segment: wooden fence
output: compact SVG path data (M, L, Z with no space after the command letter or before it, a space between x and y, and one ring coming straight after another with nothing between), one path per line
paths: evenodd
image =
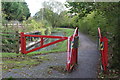
M2 52L13 53L19 53L19 49L20 39L19 41L20 37L19 34L18 30L19 32L18 28L19 24L14 25L16 24L3 24L3 29L2 27L0 31L0 35L2 38L2 44L0 45L2 49Z
M15 53L19 53L20 49L20 37L19 32L23 31L24 33L25 29L27 29L25 26L25 25L21 24L3 24L4 27L0 29L0 35L2 38L2 44L0 45L2 49L2 53L3 52L11 53L9 52ZM31 42L35 42L33 40L36 38L33 39L33 37L28 37L26 38L27 42L27 43ZM38 32L40 36L41 34L41 32L37 31L33 32L30 32L25 34L38 34ZM28 49L37 44L37 43L36 41L35 44L28 46L28 48L26 49ZM31 25L29 24L25 24L27 25ZM47 30L46 33L48 32Z
M2 52L12 52L19 53L19 41L20 43L19 39L19 35L18 31L14 32L0 32L0 34L2 37L2 43L1 48L2 46Z

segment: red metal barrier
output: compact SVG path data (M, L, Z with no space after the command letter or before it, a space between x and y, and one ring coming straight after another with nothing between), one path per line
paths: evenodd
M74 43L78 41L78 40L79 39L75 40L78 36L78 28L76 28L74 34L70 37L68 39L68 44L67 57L67 62L66 67L67 71L71 71L72 69L75 65L76 63L77 65L77 61L78 57L77 59L78 55L78 43Z
M65 40L69 38L67 37L56 36L52 36L40 35L32 35L24 34L22 31L21 34L21 53L26 54L37 50L48 46L54 44ZM40 43L41 45L41 46L28 51L26 51L26 37L40 37L41 39ZM59 38L59 40L54 41L50 43L46 44L43 45L44 41L43 38Z
M101 50L102 58L102 62L104 71L107 71L108 59L108 39L105 37L103 37L102 40L104 48L105 49Z
M107 71L108 59L108 39L106 37L102 37L101 33L100 28L98 28L99 40L99 47L101 55L101 59L104 72L105 71Z
M51 45L52 45L59 42L66 40L68 40L68 43L67 48L68 46L67 51L67 59L66 70L69 71L72 69L75 64L77 64L77 59L78 55L77 57L78 53L78 28L76 28L74 34L72 36L68 37L55 36L43 35L31 35L25 34L22 32L20 33L21 37L20 39L21 43L21 53L26 54L37 50L48 46ZM40 47L38 47L28 51L26 51L26 37L40 37L41 41L40 39ZM44 38L57 38L60 39L46 44L44 44Z

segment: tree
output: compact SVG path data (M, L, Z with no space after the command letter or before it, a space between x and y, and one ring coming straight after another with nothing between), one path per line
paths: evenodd
M114 53L112 53L113 57L112 58L112 62L111 60L112 64L111 67L115 69L119 69L120 71L120 62L119 64L120 58L119 59L120 55L120 48L119 50L120 46L119 43L120 45L120 22L119 24L120 18L120 2L116 2L118 3L100 3L96 5L98 5L97 8L98 10L102 11L102 12L105 16L107 20L107 27L108 25L107 32L109 32L113 34L111 35L107 35L111 37L112 36L113 36L112 39L110 39L111 42L110 47L111 45Z
M68 2L64 5L68 8L70 8L68 12L70 13L74 13L74 14L79 16L79 18L81 18L85 16L95 9L95 5L94 7L95 3L91 2Z
M51 24L53 28L59 26L60 22L60 15L54 12L48 8L41 8L43 9L39 9L41 10L37 12L34 17L35 20L46 20Z
M41 10L37 12L34 17L35 20L46 20L51 24L53 28L56 27L60 26L61 24L61 20L63 17L59 14L65 10L65 6L61 3L57 1L49 0L51 1L44 1L43 3L43 7L44 8L40 9Z
M58 14L59 14L63 11L65 10L65 6L60 2L53 0L49 0L51 1L44 1L43 3L43 7L48 9Z
M15 20L22 21L28 19L29 16L30 18L30 14L29 9L26 2L2 2L2 7L3 15L2 15L5 19L9 21L10 20Z
M77 22L79 27L80 25L82 29L86 30L91 31L89 32L95 33L96 30L97 32L97 27L101 27L102 29L102 35L107 36L107 37L109 40L109 50L112 50L113 53L109 52L110 53L113 55L111 62L113 64L110 64L111 68L118 69L120 70L120 62L119 64L120 58L119 59L120 55L120 44L119 46L120 42L120 22L119 24L120 18L120 2L110 2L106 3L102 2L98 3L100 2L94 3L95 2L91 3L89 3L83 2L85 3L77 2L69 2L65 5L70 8L69 11L71 13L73 13L79 16L79 17L76 22ZM92 16L93 12L96 12L96 15ZM90 27L91 29L91 30L89 29ZM106 34L109 33L111 34ZM85 27L87 26L88 26L88 27ZM86 26L84 27L83 26L84 26Z
M72 27L74 25L71 23L74 23L74 19L73 19L71 14L67 13L67 11L64 11L60 13L60 21L59 19L60 25L58 26L63 27Z

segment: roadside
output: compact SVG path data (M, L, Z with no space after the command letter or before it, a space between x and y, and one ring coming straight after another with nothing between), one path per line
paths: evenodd
M28 68L34 67L38 65L41 65L43 62L43 64L47 62L49 62L50 58L51 59L50 57L52 53L55 54L62 52L66 52L67 45L66 41L64 41L56 44L55 44L56 46L55 47L51 46L51 47L54 47L50 49L49 47L50 50L45 50L29 53L27 55L23 55L20 53L21 54L11 53L2 53L3 67L2 66L3 72L3 77L4 75L4 71L6 75L7 71L8 73L10 72L14 72L14 70L16 70L21 71L20 69L25 68L30 69ZM52 31L55 33L61 33L65 34L62 36L71 36L73 34L74 30L72 29L57 28ZM35 56L40 56L38 57L33 57ZM17 72L15 71L15 75ZM56 67L58 67L57 65ZM66 60L66 57L65 58Z
M99 54L97 49L97 45L93 42L85 35L81 33L79 33L80 44L79 48L78 57L78 65L75 70L74 69L72 73L66 73L64 69L65 69L66 61L66 54L67 56L66 52L60 53L53 53L45 55L37 55L31 56L31 60L33 58L34 61L34 58L38 58L38 60L41 60L41 57L43 57L42 59L43 62L37 65L29 67L28 65L28 67L24 67L17 69L13 69L10 71L3 71L3 78L7 77L7 78L11 77L16 78L97 78L97 69L99 61ZM28 61L31 62L33 61Z
M80 43L78 57L78 65L75 71L74 71L70 74L67 76L70 78L97 78L98 73L97 72L99 61L99 56L100 58L97 48L97 44L96 44L87 36L81 33L79 33L79 39Z

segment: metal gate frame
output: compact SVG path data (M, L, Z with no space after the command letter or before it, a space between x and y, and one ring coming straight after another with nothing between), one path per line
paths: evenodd
M108 39L107 38L102 36L101 33L101 31L99 27L98 26L98 30L99 42L99 48L101 55L102 66L104 71L106 72L107 71L108 61Z
M67 71L71 71L72 69L75 65L76 64L77 64L78 59L77 61L78 53L78 42L79 38L78 33L78 28L76 28L73 35L69 37L54 36L46 35L32 35L24 34L24 32L21 32L20 34L21 48L21 52L22 54L26 54L37 50L48 46L51 45L55 44L62 41L67 40L67 56L66 69ZM26 51L26 37L39 37L41 39L40 42L40 47L38 47L28 51ZM51 38L60 39L46 44L44 44L44 38Z

